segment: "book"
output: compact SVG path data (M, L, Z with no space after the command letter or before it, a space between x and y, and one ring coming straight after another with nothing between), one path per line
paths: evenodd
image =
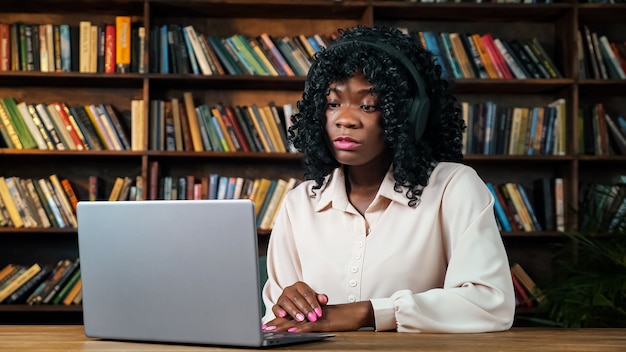
M18 109L16 100L12 97L6 97L2 99L1 98L0 103L6 112L18 138L23 148L26 149L36 148L37 144L30 132L25 122Z
M202 142L202 138L200 134L200 128L197 115L196 116L192 93L190 92L184 92L183 95L185 107L187 114L193 147L193 151L203 151L204 149Z
M534 208L526 191L523 185L519 183L514 184L523 202L525 208L530 216L533 226L535 231L542 231L542 227L539 222L535 213Z
M115 134L118 138L121 146L121 150L131 150L128 128L123 124L119 114L111 104L100 104L99 109L104 115L107 120L111 122Z
M59 202L64 213L66 214L70 224L74 227L77 227L77 222L76 217L69 199L65 191L57 174L51 174L49 178L51 185L51 190L55 197Z
M36 125L33 116L30 112L26 103L22 102L17 104L17 108L25 124L34 140L36 144L38 149L47 150L48 146L44 138L38 125ZM39 125L43 127L40 123ZM43 130L45 131L45 127Z
M550 57L546 52L543 47L539 42L538 39L533 37L528 44L529 44L530 48L541 64L546 69L550 76L550 78L562 78L562 75Z
M469 39L473 41L476 48L478 52L480 58L484 65L489 79L495 79L499 78L499 74L495 67L494 63L488 53L479 34L472 34Z
M62 208L60 201L56 197L52 189L52 184L51 186L50 181L44 178L42 178L37 180L37 184L41 191L43 195L45 200L48 204L60 228L65 228L71 225L67 216Z
M13 227L18 228L24 227L24 221L19 212L16 204L10 192L6 182L5 177L0 176L0 197L5 208L7 209L9 217L13 225Z
M259 228L261 227L261 223L270 204L274 193L275 193L276 187L278 183L278 179L271 179L268 184L266 191L260 204L260 208L257 215L256 220L256 227Z
M452 49L454 52L454 56L458 61L462 74L463 78L476 78L474 71L470 63L470 59L467 52L466 52L460 37L459 33L455 32L451 32L449 35L449 39Z
M514 263L511 267L511 272L521 283L536 301L540 304L546 302L546 297L542 292L537 286L535 282L526 272L519 263Z
M252 138L246 124L242 120L240 113L230 105L224 107L226 115L234 129L234 131L241 146L242 151L247 152L256 151L252 146L251 142Z
M196 31L193 26L189 25L182 28L185 35L185 40L189 42L193 51L193 56L199 67L200 71L203 75L211 75L215 73L212 71L207 58L203 51Z
M252 119L253 119L247 106L235 106L235 110L241 123L241 125L246 127L249 132L250 142L251 147L253 147L254 151L261 152L265 151L265 149L258 131L255 126Z
M77 280L65 297L62 302L65 305L72 305L75 299L82 290L82 280L80 276L79 276Z
M518 305L529 307L533 307L533 300L529 297L529 293L511 269L511 275L515 293L519 300Z
M271 38L267 33L262 33L258 38L259 43L261 43L262 47L265 48L266 52L271 53L272 60L276 62L276 68L283 71L285 75L290 76L296 76L293 70L281 52L277 47L274 42Z
M90 66L91 58L90 60L91 50L91 39L90 35L91 29L91 22L83 20L79 22L79 72L83 73L87 73L91 72ZM53 67L53 65L49 67Z
M123 177L116 177L111 192L110 192L108 197L108 201L118 201L123 187L125 182Z
M610 139L615 147L614 150L619 151L619 154L626 155L626 136L622 133L617 124L608 114L604 114L604 118L606 122L607 129L609 132Z
M47 278L51 271L52 271L53 267L49 265L43 265L40 269L35 275L22 285L9 296L3 303L10 304L19 304L24 303L29 295L33 292L35 288L39 285Z
M277 117L275 117L273 112L270 106L264 106L259 109L262 119L268 131L270 138L272 146L273 145L276 152L286 152L286 148L283 142L282 136L279 131L276 121Z
M44 126L50 138L50 140L53 145L54 149L59 150L66 150L67 148L63 142L60 135L52 121L51 117L45 104L35 104L34 107Z
M211 114L217 122L217 126L221 132L220 136L223 136L223 139L226 143L226 145L222 144L224 147L225 151L229 151L233 152L237 151L241 149L240 145L237 139L232 125L225 115L225 111L223 110L223 105L218 104L216 107L211 109ZM224 111L224 115L223 116L222 111ZM222 109L219 108L222 107Z
M556 226L556 230L560 232L565 232L565 203L564 196L565 192L564 187L564 182L563 178L558 177L554 179L554 190L555 210Z
M491 60L498 74L498 78L507 79L513 78L513 76L505 62L504 59L498 50L495 45L493 36L489 32L481 36L481 40L484 48Z
M270 230L273 224L272 221L274 218L274 213L277 211L281 201L282 201L284 194L287 190L287 180L282 179L278 179L275 186L269 199L266 207L264 210L262 218L260 220L258 228L262 230Z
M45 304L53 303L53 300L72 276L75 271L80 269L79 268L80 259L78 258L73 261L68 260L69 264L66 264L65 268L60 275L57 275L58 279L54 281L52 286L49 291L45 292L40 303Z
M20 288L21 286L25 284L41 270L41 268L39 264L36 263L27 268L24 272L17 276L7 285L0 289L0 303L7 299L10 295Z
M60 288L56 294L51 301L52 304L58 304L63 303L63 301L70 291L74 286L80 278L80 268L78 265L72 272L71 274L64 284L60 285Z
M59 209L53 209L38 181L33 179L31 179L29 184L34 190L37 196L35 199L39 199L41 206L44 210L50 224L50 227L54 227L57 228L65 226L64 222L61 224L57 219L54 211Z
M115 54L116 60L116 72L121 73L126 73L130 72L131 58L131 20L130 16L115 16L115 22L116 36L115 40L116 48Z
M104 147L98 136L96 131L83 106L72 106L67 108L69 111L68 115L72 118L78 128L82 133L84 142L89 150L103 150Z
M213 74L220 75L225 75L226 73L214 49L208 42L205 35L198 33L198 38L202 49L205 54L208 58L208 62Z
M47 208L43 206L43 204L39 195L36 190L32 179L21 179L20 181L23 189L26 194L26 200L31 204L31 208L34 210L37 215L37 221L39 225L44 228L49 228L53 225L50 220L51 214L47 213Z
M494 198L494 208L498 219L504 231L509 232L513 230L509 221L502 205L496 193L495 188L492 183L486 183L489 190Z
M252 122L253 122L254 127L258 134L264 148L265 152L275 152L276 150L272 144L270 136L269 131L263 120L260 110L256 104L252 104L251 106L248 106L248 113Z

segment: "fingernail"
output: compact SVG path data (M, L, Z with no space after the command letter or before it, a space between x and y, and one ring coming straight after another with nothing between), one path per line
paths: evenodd
M314 322L317 320L317 315L313 312L309 312L307 315L309 321Z
M262 324L262 330L265 330L267 326L265 325L267 324Z
M326 302L327 304L328 300L327 296L323 295L322 294L322 299L319 301L323 301L321 303L325 304Z
M320 317L322 316L322 310L319 308L315 308L314 310L317 316Z
M296 320L300 322L304 320L305 318L303 314L299 313L298 313L295 318Z
M286 312L284 311L279 311L278 314L278 316L282 318L286 316Z
M291 327L293 328L289 328L288 331L289 332L296 332L297 330L297 328L295 327Z
M274 331L276 328L276 326L266 326L264 329L264 331Z

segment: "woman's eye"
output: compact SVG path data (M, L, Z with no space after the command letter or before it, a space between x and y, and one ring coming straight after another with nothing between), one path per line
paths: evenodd
M373 112L377 110L377 106L375 105L369 105L365 104L360 106L363 111L369 112Z
M327 104L329 108L334 109L339 107L341 105L338 103L332 102L328 102L328 104Z

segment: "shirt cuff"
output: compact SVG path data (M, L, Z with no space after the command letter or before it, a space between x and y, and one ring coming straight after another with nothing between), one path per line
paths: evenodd
M392 299L388 298L378 298L376 299L371 299L370 301L374 310L375 324L376 331L380 331L397 330L397 323L395 315L395 309L394 304Z

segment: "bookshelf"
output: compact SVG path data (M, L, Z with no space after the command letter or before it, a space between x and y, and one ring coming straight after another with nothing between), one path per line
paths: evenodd
M146 28L168 24L193 25L198 31L224 37L239 33L255 35L266 32L277 37L297 33L331 33L335 30L360 24L394 25L416 31L423 30L492 33L507 39L537 37L564 76L558 79L456 79L454 89L460 101L483 102L488 99L506 106L528 106L545 105L559 98L566 98L566 154L557 156L466 155L465 162L475 168L486 182L517 182L532 190L532 180L543 177L562 177L565 185L564 199L567 209L576 209L580 197L578 186L581 181L608 182L618 175L626 174L626 156L581 155L576 141L579 130L576 120L578 107L599 102L623 114L626 110L626 81L613 79L579 79L576 52L576 31L580 24L587 24L597 31L610 35L612 40L625 41L626 4L589 4L570 1L542 4L417 3L403 1L348 0L342 1L318 0L270 0L262 2L250 0L197 0L177 1L155 0L72 0L36 0L28 3L10 2L0 4L0 22L48 23L77 25L82 20L112 23L117 15L131 16L131 21ZM182 99L184 92L192 92L195 103L262 104L271 101L281 104L295 103L301 95L305 77L235 75L215 76L149 73L108 74L68 72L10 72L0 72L0 97L12 96L18 101L33 103L61 100L70 105L110 103L119 109L130 109L132 99L143 99L146 118L150 99ZM150 162L158 161L161 175L176 177L217 173L231 176L280 178L301 176L300 157L295 154L281 153L134 151L56 151L2 149L0 151L0 177L39 178L57 174L70 180L80 199L88 199L89 176L98 175L102 180L104 189L108 192L117 176L141 176L148 181ZM16 229L0 227L0 266L13 262L50 262L77 256L76 229ZM518 262L540 283L549 279L553 244L564 240L558 232L505 232L503 236L511 262ZM80 322L80 307L17 306L0 305L0 321L41 322ZM575 213L568 210L565 214L566 230L576 229L578 220ZM267 242L268 233L259 233L259 245L262 253ZM149 60L150 47L142 53Z

